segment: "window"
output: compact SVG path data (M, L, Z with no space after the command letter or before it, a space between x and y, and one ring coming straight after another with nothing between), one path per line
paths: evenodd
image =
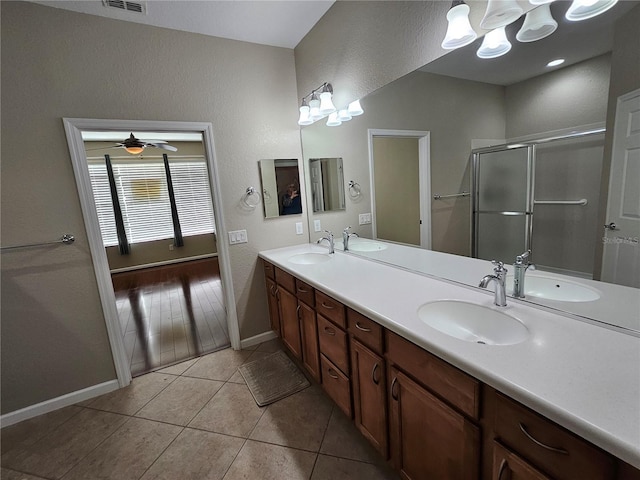
M129 157L111 157L114 175L128 241L132 244L170 238L174 237L170 203L164 166L162 157L133 158ZM215 232L215 227L207 167L204 157L195 156L188 158L169 159L171 175L182 233L184 237ZM89 170L104 246L118 246L117 234L105 159L89 159Z

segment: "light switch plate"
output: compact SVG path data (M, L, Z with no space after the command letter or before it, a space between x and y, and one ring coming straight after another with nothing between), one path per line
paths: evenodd
M321 223L319 219L315 219L317 220L314 220L314 231L317 232L321 232Z
M371 215L371 213L366 213L364 214L359 214L359 225L371 224L372 220Z
M296 228L296 234L298 235L302 235L303 233L303 229L302 222L296 222L295 226Z
M229 231L228 234L229 238L229 242L231 245L235 244L246 243L248 242L247 231L245 230L237 230L235 231Z

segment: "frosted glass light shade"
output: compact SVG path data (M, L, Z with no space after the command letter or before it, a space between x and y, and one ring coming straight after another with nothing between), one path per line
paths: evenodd
M304 105L299 108L300 114L298 122L299 125L309 125L313 123L313 121L310 116L310 108L311 107Z
M318 120L324 116L320 111L320 101L317 96L317 95L314 94L309 102L310 112L310 116L312 120L313 121L314 121Z
M133 146L131 147L125 147L125 150L129 153L135 155L140 154L144 151L144 147L141 147Z
M443 49L456 49L467 45L473 42L478 36L471 26L468 16L470 9L468 5L464 4L460 4L450 9L446 17L448 21L448 28L444 39L441 45Z
M331 99L332 95L330 92L327 91L320 94L320 103L319 110L322 115L327 115L336 111L336 109Z
M537 5L553 3L552 2L556 0L529 0L529 3L533 5Z
M566 19L570 21L582 21L594 17L603 13L613 7L619 0L574 0L565 14Z
M360 100L355 100L348 105L348 113L352 116L358 116L363 114L364 112L360 104Z
M500 27L486 34L480 47L477 52L477 56L484 59L496 58L509 52L512 46L506 36L505 27Z
M338 119L338 112L334 112L330 114L326 123L327 126L337 126L341 125L342 122Z
M338 120L342 121L340 122L348 121L352 119L352 115L349 113L347 109L342 109L338 111L337 116Z
M516 39L521 42L531 42L539 40L552 34L557 29L558 25L552 16L549 4L543 4L528 12L526 15L523 25L516 35Z
M523 10L515 0L488 0L488 4L483 18L480 24L481 29L491 30L508 25L518 19L522 15Z

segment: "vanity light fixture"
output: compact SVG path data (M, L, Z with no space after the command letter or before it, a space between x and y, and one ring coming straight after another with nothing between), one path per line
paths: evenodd
M344 122L351 120L355 116L362 115L364 112L358 100L353 101L345 108L337 110L332 100L333 92L333 86L326 82L321 85L302 98L301 106L299 107L300 115L298 121L298 125L309 125L323 118L329 116L326 124L329 126L337 126Z
M348 112L352 117L361 115L365 112L364 111L361 106L360 103L359 99L354 101L349 104L347 110Z
M338 117L338 112L334 112L330 114L326 123L327 126L339 126L343 123L342 122Z
M479 58L487 59L499 57L511 51L512 45L506 37L505 27L503 26L495 29L485 35L482 44L476 53Z
M553 18L550 8L550 3L540 5L526 14L525 19L521 28L516 35L516 39L521 42L533 42L544 38L552 34L557 29L558 24Z
M337 113L337 119L341 121L341 122L346 121L348 121L352 119L352 115L349 113L348 109L340 109Z
M454 0L451 8L448 12L446 17L448 22L448 28L444 39L441 44L442 48L447 50L459 48L467 45L471 43L477 38L477 34L471 26L469 19L470 8L464 1Z
M312 92L310 102L309 100L310 112L310 116L312 121L316 121L322 118L323 116L320 111L320 100L316 92Z
M516 0L488 0L487 8L484 16L480 24L481 29L491 30L508 25L518 19L522 15L523 11L522 7L519 6Z
M592 18L605 12L614 6L619 0L574 0L565 14L566 19L570 21L580 21Z
M337 111L332 101L332 97L333 91L331 84L326 83L323 88L323 90L320 94L320 113L323 115L327 115Z
M546 66L549 67L554 67L562 64L566 61L564 60L566 59L560 58L549 62Z
M298 122L299 125L309 125L313 123L313 120L311 119L310 112L310 108L307 103L306 99L304 99L303 98L301 107L299 108L300 114L300 116Z

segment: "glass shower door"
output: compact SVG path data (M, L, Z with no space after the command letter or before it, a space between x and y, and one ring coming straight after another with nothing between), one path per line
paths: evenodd
M511 263L515 257L529 248L530 242L531 222L532 146L509 148L502 146L475 150L473 156L474 191L473 200L473 257L489 260L499 260L507 264Z

